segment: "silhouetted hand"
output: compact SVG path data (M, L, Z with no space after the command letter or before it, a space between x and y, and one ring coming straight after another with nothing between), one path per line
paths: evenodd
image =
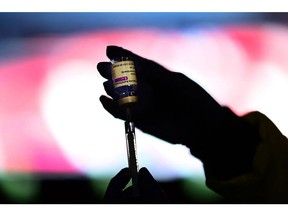
M139 170L138 176L139 196L134 196L131 186L124 189L127 185L131 178L130 171L129 173L129 168L124 168L116 175L110 181L105 194L104 199L104 203L115 204L130 204L134 203L143 204L163 204L168 203L168 199L160 186L156 180L155 180L147 169L144 167Z
M237 116L229 109L220 105L199 85L181 73L176 72L172 72L160 65L150 60L141 57L125 49L115 46L108 46L106 52L108 58L111 59L121 56L128 56L134 61L138 84L138 101L133 112L135 126L141 130L173 144L184 144L190 149L191 153L202 161L206 169L211 170L214 174L220 178L227 178L245 172L251 168L251 163L257 142L257 138L252 128L241 118ZM104 87L108 95L112 97L101 96L100 100L104 108L116 118L125 119L124 113L117 103L113 87L113 83L111 75L111 62L100 62L97 66L98 70L103 77L107 79L104 83Z

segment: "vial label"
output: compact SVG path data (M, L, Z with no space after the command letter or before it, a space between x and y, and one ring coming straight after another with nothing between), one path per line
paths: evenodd
M137 82L135 69L134 64L134 62L130 60L124 60L126 61L122 61L112 64L112 74L114 85L114 89L119 98L118 97L119 104L131 103L137 101L137 97L136 93L137 89Z
M131 85L137 85L136 73L135 72L134 62L132 61L123 61L113 64L112 69L112 70L114 81L114 88L117 88L122 86Z

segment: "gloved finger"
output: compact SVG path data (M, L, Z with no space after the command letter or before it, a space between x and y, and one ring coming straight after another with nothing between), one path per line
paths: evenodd
M97 65L97 69L102 77L106 78L107 79L112 79L111 68L111 63L109 62L99 62Z
M141 57L135 54L128 50L124 49L121 47L110 45L112 46L107 46L106 51L106 56L111 60L115 58L118 58L122 56L128 56L133 58L133 59L137 58L141 58Z
M138 176L139 174L139 183L141 186L143 190L148 189L155 186L155 183L158 187L158 183L157 182L151 174L146 167L142 167L139 171Z
M106 96L102 95L101 97L100 95L100 101L105 110L109 112L110 114L116 118L119 118L123 120L125 119L125 114L124 110L120 109L117 101L113 100L114 99L109 98Z
M125 188L129 181L130 181L131 177L130 173L129 168L126 167L119 171L116 176L113 177L110 181L108 188L112 191L116 192L121 191Z
M117 95L114 90L114 88L113 81L111 80L109 80L105 82L104 81L103 85L106 92L106 93L114 99L116 99Z
M107 46L106 50L106 54L109 59L113 59L122 56L127 56L131 58L134 62L136 72L138 81L141 81L141 79L145 79L149 81L157 82L159 84L160 81L163 82L163 78L162 74L164 73L164 77L168 71L167 69L155 62L148 59L142 57L128 50L121 47L115 46Z
M104 200L109 201L117 200L118 199L122 196L122 192L128 183L130 181L131 177L129 170L129 168L125 167L127 168L124 168L115 176L111 179L106 190L105 197L104 195Z
M146 167L144 167L140 169L138 175L139 187L141 194L142 195L144 199L150 200L151 203L167 203L168 201L166 194L165 194L160 185L153 177Z

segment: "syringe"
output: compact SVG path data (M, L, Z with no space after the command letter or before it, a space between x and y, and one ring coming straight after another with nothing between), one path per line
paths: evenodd
M125 133L127 149L128 162L132 180L133 196L139 196L138 183L138 166L137 159L136 142L135 129L134 122L132 122L130 106L126 108L127 118L125 122Z

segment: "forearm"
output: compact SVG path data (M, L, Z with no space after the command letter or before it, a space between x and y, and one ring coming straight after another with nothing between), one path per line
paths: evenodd
M288 162L287 158L288 152L288 140L266 116L258 112L253 112L241 118L250 124L252 128L254 128L259 137L257 147L254 154L251 165L251 169L230 179L220 179L214 175L213 170L207 169L205 167L206 183L208 187L222 195L228 199L235 202L250 203L287 203L288 199Z
M196 148L195 145L191 148L191 153L200 159L203 163L205 170L209 170L214 176L220 179L228 179L242 174L251 171L252 167L252 162L259 140L257 130L246 121L232 112L229 108L223 107L218 112L203 119L202 124L202 130L198 133L203 133L196 136L202 137L201 143L199 143Z

